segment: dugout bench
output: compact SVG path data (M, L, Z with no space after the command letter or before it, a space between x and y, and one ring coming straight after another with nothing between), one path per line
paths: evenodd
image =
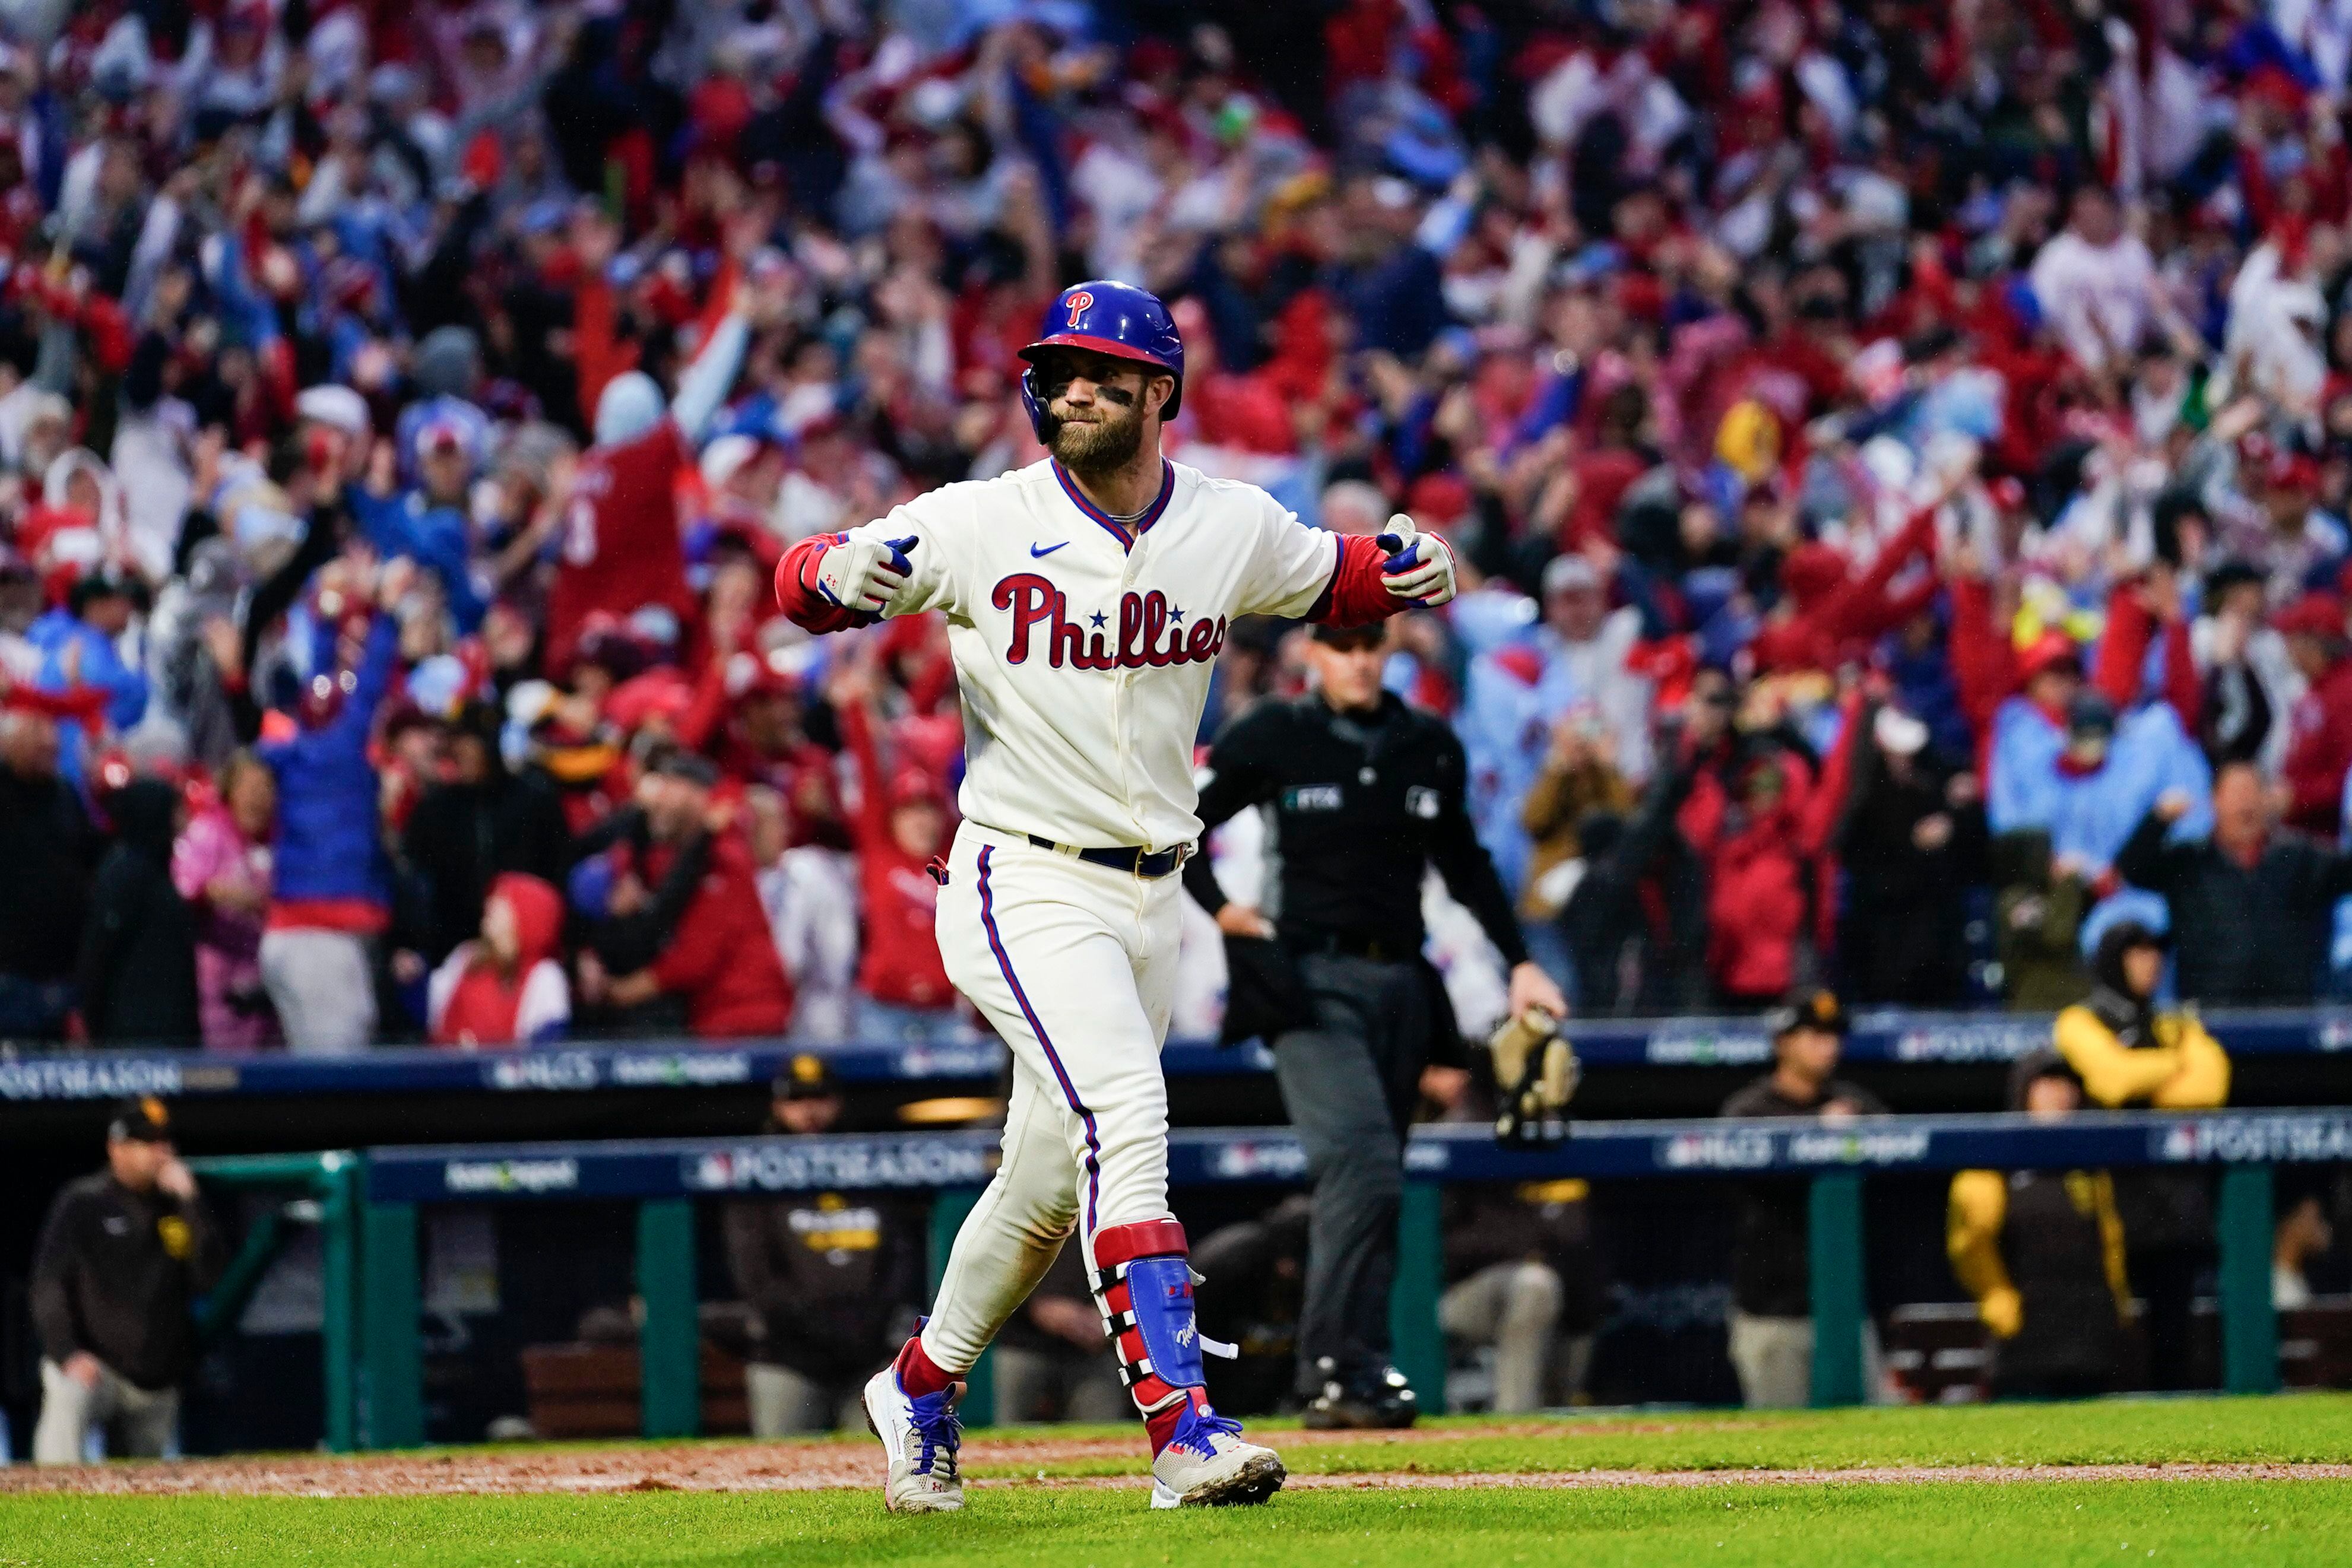
M2082 1113L2055 1124L2016 1114L1872 1117L1843 1124L1715 1120L1571 1124L1563 1142L1534 1151L1499 1148L1484 1126L1417 1127L1409 1144L1398 1277L1391 1305L1398 1363L1430 1408L1442 1408L1446 1351L1436 1316L1442 1281L1441 1187L1449 1182L1704 1177L1810 1178L1814 1406L1850 1405L1864 1398L1863 1185L1870 1175L1975 1169L2217 1166L2223 1385L2232 1394L2269 1393L2278 1385L2277 1324L2270 1303L2273 1165L2352 1162L2352 1112ZM640 1338L644 1434L690 1437L698 1429L699 1356L693 1205L699 1199L828 1189L932 1191L931 1274L936 1282L956 1228L992 1172L999 1134L976 1130L889 1134L373 1148L361 1153L191 1162L209 1181L312 1186L328 1234L328 1443L334 1449L415 1447L424 1441L417 1210L424 1205L619 1198L636 1202L635 1278L645 1312ZM1306 1153L1287 1130L1184 1129L1171 1133L1171 1185L1296 1183L1305 1179ZM976 1375L964 1407L970 1425L989 1424L990 1380Z

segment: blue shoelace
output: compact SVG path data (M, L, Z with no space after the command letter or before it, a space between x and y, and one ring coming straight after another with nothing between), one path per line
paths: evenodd
M1239 1421L1216 1414L1213 1410L1206 1413L1196 1412L1190 1419L1182 1423L1172 1440L1175 1446L1187 1448L1205 1457L1213 1457L1215 1451L1210 1438L1218 1433L1239 1438L1243 1429Z
M961 1428L960 1418L943 1393L910 1398L910 1417L921 1441L916 1469L918 1473L933 1474L938 1455L945 1453L944 1478L953 1479L957 1475L957 1457Z

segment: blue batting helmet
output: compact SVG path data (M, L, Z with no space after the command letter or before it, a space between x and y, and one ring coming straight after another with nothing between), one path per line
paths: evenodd
M1181 339L1164 303L1148 291L1115 280L1093 280L1066 288L1045 312L1038 339L1018 351L1033 367L1023 372L1020 384L1024 405L1040 439L1044 440L1046 412L1034 368L1040 351L1056 348L1086 350L1160 368L1175 377L1177 388L1160 412L1163 420L1176 416L1182 393L1184 351Z

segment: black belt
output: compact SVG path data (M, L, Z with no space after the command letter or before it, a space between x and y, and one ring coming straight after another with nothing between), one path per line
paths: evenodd
M1338 932L1285 932L1285 941L1294 954L1312 956L1343 956L1388 964L1412 962L1421 955L1418 942L1409 947L1396 939L1370 935Z
M1122 873L1128 873L1145 879L1159 879L1177 871L1185 859L1189 845L1182 845L1152 853L1139 847L1103 848L1081 848L1065 845L1032 832L1024 835L1033 845Z

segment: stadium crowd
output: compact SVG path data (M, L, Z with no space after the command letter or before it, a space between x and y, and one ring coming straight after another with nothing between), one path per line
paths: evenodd
M1768 1008L1774 1061L1726 1113L1843 1120L1878 1103L1836 1072L1849 1001L2066 1010L2011 1084L2015 1110L2224 1103L2230 1064L2180 1002L2281 1004L2352 993L2352 324L2351 5L2343 0L431 0L0 1L0 1040L341 1051L414 1039L468 1049L601 1034L792 1037L813 1047L775 1087L774 1130L822 1132L841 1114L824 1043L970 1036L930 934L930 862L952 830L963 737L941 624L918 616L817 643L774 612L770 573L790 543L1042 458L1014 389L1015 354L1064 284L1115 277L1169 299L1188 347L1177 458L1268 487L1308 526L1366 534L1401 508L1456 543L1465 592L1387 631L1386 683L1461 736L1475 819L1538 958L1586 1016ZM1990 1385L2036 1397L2117 1385L2139 1292L2149 1382L2182 1382L2211 1222L2192 1183L1984 1171L1953 1182L1947 1254L2002 1348ZM48 1458L73 1458L94 1420L158 1444L189 1346L131 1332L170 1319L219 1261L163 1108L132 1103L111 1124L109 1170L55 1210L37 1268ZM920 1297L911 1216L831 1193L726 1215L758 1429L822 1425ZM1442 1323L1454 1342L1493 1345L1496 1407L1527 1410L1584 1388L1605 1287L1583 1183L1448 1192ZM1741 1195L1727 1345L1748 1400L1802 1399L1812 1350L1805 1197L1762 1183ZM1280 1403L1308 1268L1307 1210L1296 1199L1204 1239L1204 1318L1257 1351L1234 1374ZM1023 1309L996 1365L1002 1407L1043 1417L1118 1406L1075 1264ZM1234 626L1200 739L1308 676L1300 628ZM1500 968L1471 916L1433 889L1429 928L1465 1024L1500 1009ZM1217 925L1193 908L1176 1031L1217 1034L1223 981ZM126 1281L82 1267L115 1211L183 1228ZM1254 812L1216 834L1217 881L1249 904L1265 880ZM2283 1306L2326 1223L2306 1195L2280 1232ZM1454 1082L1456 1119L1486 1120L1483 1086Z
M1309 526L1371 532L1396 508L1454 539L1468 570L1460 600L1394 628L1389 684L1459 728L1479 821L1539 956L1585 1013L1757 1008L1820 979L1857 1001L2055 1007L2087 992L2086 956L2120 920L2182 933L2173 986L2207 1003L2304 1001L2352 977L2342 837L2351 742L2351 163L2343 130L2352 18L2335 0L1459 4L1403 0L1176 8L1048 0L583 0L0 4L0 1036L341 1051L404 1038L481 1046L597 1031L955 1039L966 1030L929 936L929 861L952 825L961 725L941 626L913 617L821 647L774 613L768 573L789 542L1041 457L1013 391L1014 353L1063 283L1115 276L1170 299L1189 350L1177 458L1267 486ZM1303 680L1293 627L1235 627L1202 739L1257 696ZM1179 1031L1215 1032L1216 936L1206 916ZM1463 996L1483 945L1443 918L1433 928Z

